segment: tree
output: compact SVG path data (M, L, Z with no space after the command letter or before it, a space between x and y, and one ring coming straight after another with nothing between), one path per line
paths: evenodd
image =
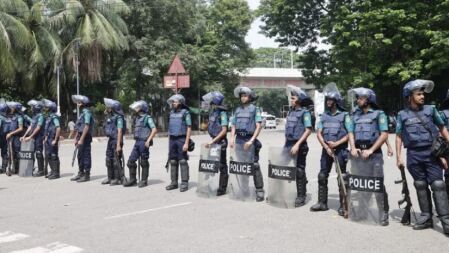
M299 56L297 53L292 53L289 49L285 48L259 48L253 50L255 55L254 60L251 64L251 67L257 67L272 68L275 66L278 68L284 68L297 67ZM291 62L291 56L293 56L293 62Z
M380 0L358 1L318 1L263 0L260 12L266 25L263 29L266 34L276 38L283 43L306 49L304 67L308 69L306 73L309 81L313 80L315 84L322 85L331 80L336 81L341 87L364 86L373 87L377 92L387 91L394 91L379 97L382 102L391 107L397 107L401 106L397 97L401 92L401 87L409 80L417 78L430 78L441 84L449 81L448 68L449 42L448 2L444 0L430 1L409 0L405 1L384 1ZM332 46L328 51L319 50L316 43L320 41ZM441 92L434 92L434 98Z
M124 62L121 66L118 90L121 90L120 95L127 105L136 97L136 87L141 87L142 99L148 99L153 105L153 113L160 118L158 124L161 125L168 108L165 101L174 91L162 89L162 79L168 68L175 54L179 54L191 78L191 88L180 91L187 99L188 106L199 107L201 95L214 89L220 90L228 94L232 94L232 90L238 84L238 77L235 70L241 70L247 67L252 57L252 52L244 39L252 21L253 17L246 2L242 0L222 0L212 1L208 4L201 0L182 0L178 1L160 0L148 1L136 0L131 7L131 12L126 21L129 25L130 35L130 50L124 58ZM141 75L143 68L151 72L151 76Z
M30 48L32 44L32 37L28 29L21 21L29 16L27 4L21 0L2 0L0 3L0 74L0 81L8 81L8 83L12 82L16 73L16 68L21 64L15 59L22 51Z
M128 49L128 41L126 37L128 33L128 28L121 16L129 13L129 7L121 0L51 0L46 2L46 6L50 11L49 24L52 29L59 32L70 48L69 60L73 60L75 52L79 49L80 58L82 63L80 65L81 77L88 82L101 81L103 57L103 53L116 53Z

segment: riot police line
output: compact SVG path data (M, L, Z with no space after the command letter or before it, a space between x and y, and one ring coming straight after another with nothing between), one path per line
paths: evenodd
M287 91L291 98L285 128L285 145L278 147L269 147L268 168L268 192L266 197L264 182L259 162L259 154L262 144L258 139L262 121L260 109L253 104L256 97L253 90L240 86L234 90L234 95L240 99L240 105L235 109L231 124L230 139L227 138L228 116L223 94L217 91L211 92L203 96L203 105L209 109L208 132L212 140L201 145L197 190L198 196L213 197L228 194L230 198L243 201L266 201L271 205L283 208L293 208L305 205L307 188L306 158L309 150L307 140L312 131L311 113L304 106L312 101L301 88L288 85ZM340 202L338 214L354 222L378 224L384 226L389 225L389 202L384 180L382 145L388 144L388 119L378 105L374 91L367 88L355 88L348 91L348 96L355 96L357 108L351 114L345 110L342 97L335 83L330 83L324 88L325 108L317 127L317 137L322 147L318 180L318 202L309 209L313 212L328 210L328 178L334 163L337 174ZM408 210L401 222L410 225L410 210L411 204L404 172L406 167L413 178L421 212L412 229L419 230L433 227L433 204L445 234L449 234L449 174L447 167L449 132L449 93L440 113L434 106L424 105L424 95L432 91L434 85L432 81L418 79L407 83L403 89L403 96L407 102L404 109L398 113L395 142L397 166L403 174L403 191ZM33 175L47 177L51 180L60 178L60 163L58 153L58 143L61 132L59 118L56 114L56 104L48 99L40 101L32 100L27 103L32 108L33 118L26 120L22 110L22 105L17 102L0 102L2 173L17 173L28 175L33 172L33 162L37 160L37 171ZM135 142L126 163L122 149L127 124L119 101L103 98L108 112L104 128L108 140L105 163L108 177L101 184L144 187L148 185L150 148L158 130L149 112L149 105L144 101L137 101L129 106L136 115L133 132ZM190 140L192 120L183 95L175 94L167 100L171 109L168 128L169 150L167 165L171 181L166 190L178 189L183 192L189 189L189 175L188 152L193 150L195 144ZM89 108L90 100L84 95L73 95L72 100L80 107L81 113L76 123L76 131L74 159L78 161L78 171L72 181L85 182L90 180L92 131L95 123ZM401 157L402 145L407 149L407 160L405 164ZM229 165L227 159L227 147L230 148ZM129 171L129 179L125 175L125 166ZM47 111L47 118L42 114Z

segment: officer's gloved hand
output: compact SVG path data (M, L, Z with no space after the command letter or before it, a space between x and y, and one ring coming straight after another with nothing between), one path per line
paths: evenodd
M248 149L252 146L253 142L254 141L247 141L249 142L245 142L244 146L244 150L250 150Z
M397 164L398 169L403 170L401 169L405 167L404 164L403 160L400 158L399 159L398 157Z
M359 155L360 152L361 154L361 150L356 148L355 149L351 149L351 155L354 157L358 157Z

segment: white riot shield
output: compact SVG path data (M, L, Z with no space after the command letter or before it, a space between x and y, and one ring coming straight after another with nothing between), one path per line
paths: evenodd
M349 220L360 223L373 224L379 224L381 219L384 208L383 198L384 194L383 160L381 152L377 154L373 154L368 160L364 160L360 157L356 158L351 156L351 164L349 181L348 202Z
M230 199L244 201L253 201L256 199L254 182L253 178L254 170L253 172L254 162L254 144L248 150L244 150L243 144L238 144L236 143L231 151L229 169L229 173L228 194Z
M198 183L196 192L198 196L207 198L216 197L216 194L219 187L219 173L220 165L221 145L217 144L210 145L210 147L206 147L205 143L201 147L198 176Z
M25 141L21 142L21 149L19 153L18 152L19 164L19 176L24 177L32 177L33 172L34 160L34 139L31 140L26 142Z
M291 155L290 150L284 147L270 147L269 150L268 187L267 203L273 206L283 208L295 208L295 200L297 196L296 181L296 161L297 156Z

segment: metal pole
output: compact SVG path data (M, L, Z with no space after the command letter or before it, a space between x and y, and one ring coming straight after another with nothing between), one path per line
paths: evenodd
M75 54L76 62L76 76L77 84L76 82L77 88L77 95L79 95L79 54L78 56L79 50L79 41L76 41L76 50ZM79 118L80 113L78 104L77 106L77 118Z
M60 116L61 116L60 107L60 67L58 64L57 69L57 115Z
M199 100L198 109L198 130L201 131L201 103L200 88L200 84L198 84L198 102Z
M178 94L178 73L176 73L176 77L175 88L175 94Z
M273 63L275 69L276 67L276 51L273 56Z
M291 69L293 69L293 51L291 48L290 50L291 56L290 54L291 58L290 56L291 60L290 58L291 62Z

